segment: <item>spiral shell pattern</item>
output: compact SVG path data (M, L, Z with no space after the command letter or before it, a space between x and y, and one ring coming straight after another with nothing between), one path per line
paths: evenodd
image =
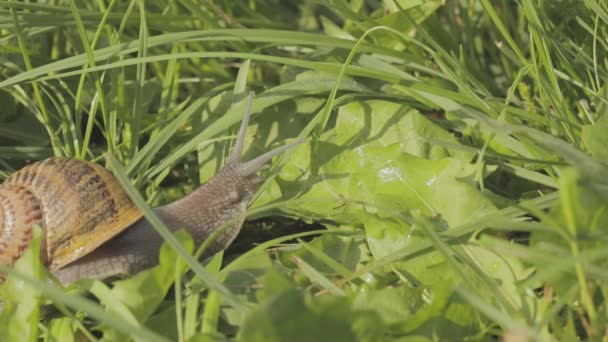
M56 270L90 252L128 227L141 218L141 212L135 207L117 181L106 169L94 163L70 158L50 158L27 166L16 172L0 185L0 263L11 266L22 254L31 240L33 226L38 225L43 229L43 237L41 253L43 260L51 270Z
M42 226L42 213L39 202L32 193L22 186L8 185L3 187L4 191L0 191L0 222L4 222L4 226L3 233L0 237L0 263L4 265L12 265L23 253L28 246L32 236L32 226L37 225ZM24 229L16 229L21 226ZM42 246L43 250L47 246Z

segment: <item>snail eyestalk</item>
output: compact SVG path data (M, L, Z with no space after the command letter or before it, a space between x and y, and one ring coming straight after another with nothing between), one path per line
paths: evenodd
M238 163L242 156L246 135L247 130L251 115L252 105L254 93L252 90L248 95L246 109L245 113L242 119L238 134L237 139L230 157L229 156L228 163L231 164Z

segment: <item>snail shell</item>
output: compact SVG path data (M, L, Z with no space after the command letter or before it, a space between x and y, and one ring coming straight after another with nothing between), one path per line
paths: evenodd
M64 266L95 249L140 219L143 215L133 204L112 174L102 167L94 163L70 158L50 158L30 165L16 172L0 185L0 263L10 266L22 255L32 237L32 228L36 225L41 227L45 237L41 243L41 254L43 261L52 270L56 270Z

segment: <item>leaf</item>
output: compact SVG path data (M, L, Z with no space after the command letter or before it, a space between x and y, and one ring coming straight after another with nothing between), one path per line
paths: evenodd
M48 333L50 338L59 341L71 342L76 341L76 333L77 326L75 322L72 318L65 317L61 317L52 320L48 327Z
M149 269L142 271L127 279L115 281L113 289L109 289L98 281L91 290L105 306L107 310L135 324L146 322L151 315L158 309L175 279L176 262L182 262L173 250L164 242L160 250L159 265ZM189 234L181 230L174 235L188 252L192 253L194 245L193 241ZM109 326L103 328L105 338L114 339L123 339L127 337L120 334ZM167 331L154 329L158 326L149 326L149 328L165 335ZM186 268L182 264L181 268L185 274Z
M38 328L40 312L40 305L41 299L39 291L33 286L21 279L15 276L8 276L6 280L0 289L0 299L4 302L2 307L0 302L0 340L5 341L36 341L38 337ZM40 280L44 279L40 256L40 249L42 230L37 225L32 232L32 239L24 253L16 262L13 267L14 270L33 279Z
M381 319L375 313L367 311L356 312L351 310L350 300L346 297L325 296L313 299L292 288L277 295L267 302L261 305L248 316L243 325L238 337L239 341L319 341L323 340L332 341L375 341L382 336L381 333L384 329Z
M398 143L385 147L373 147L365 146L339 154L321 168L322 181L313 185L307 193L289 203L289 208L303 216L332 218L347 223L364 225L375 256L380 257L404 246L411 232L408 224L397 216L411 210L420 210L427 216L439 216L447 222L448 226L455 226L494 210L494 205L470 183L475 171L472 165L453 158L445 158L438 160L425 160L402 152ZM332 174L324 174L325 169L332 170ZM387 242L374 246L375 242ZM363 206L353 204L360 202Z
M384 1L386 11L386 15L379 20L379 24L390 27L400 32L407 33L414 29L416 24L422 22L444 4L444 0L428 0L424 1L418 0L404 0L394 1ZM400 38L393 34L385 32L379 32L378 35L382 38L376 43L382 46L389 46L402 51L405 47L404 43ZM398 3L399 7L395 4Z
M592 156L608 165L608 149L605 147L608 146L608 135L605 133L608 132L608 115L603 115L594 125L583 125L582 128L581 137L585 145L590 152Z
M176 262L180 260L172 249L164 242L160 250L159 265L147 270L140 272L134 276L124 280L115 281L111 293L112 297L119 300L127 306L139 321L145 321L155 311L166 295L174 281L175 277ZM186 251L193 253L194 243L190 235L184 231L180 230L174 234ZM188 269L182 266L183 274Z
M360 311L368 310L376 312L382 319L386 325L392 325L402 323L407 321L417 309L424 305L424 302L420 291L412 287L388 287L377 289L373 291L364 291L357 294L353 302L353 309Z
M426 293L425 297L428 304L420 306L408 319L403 321L397 328L403 333L426 336L435 340L461 340L466 336L477 331L476 323L478 316L471 306L455 298L452 285L448 283L438 283L429 288L424 289Z
M177 324L174 302L168 301L159 311L149 318L146 324L147 327L156 332L167 338L171 341L178 341Z
M484 297L486 301L491 302L500 295L510 301L511 306L519 310L522 308L522 298L518 288L518 284L530 275L531 270L523 266L521 260L511 256L502 254L485 247L470 244L463 247L466 253L479 268L494 283L489 288L485 288L477 294Z
M563 234L555 234L560 231L567 232L577 239L577 243L586 248L590 248L603 246L608 225L608 203L604 194L596 190L594 183L588 180L577 168L565 168L560 171L560 201L550 210L550 215L542 218L546 224L556 230L556 233L534 232L532 238L532 242L553 242L569 248L571 241L563 238Z
M345 237L333 235L322 235L305 244L301 243L304 248L299 248L292 252L287 252L281 253L280 258L283 263L293 265L293 258L298 258L303 260L316 270L324 273L345 275L356 270L357 265L361 262L362 254L359 244L351 237Z
M276 295L287 291L292 288L292 284L286 276L275 267L269 269L263 280L264 285L261 291L258 292L260 301L269 301L273 299Z
M560 201L553 206L548 214L539 213L540 219L551 230L539 231L533 231L530 240L530 244L537 253L544 253L562 258L560 263L555 264L553 259L535 258L531 260L536 267L539 273L543 273L543 279L548 280L558 293L563 293L576 284L575 269L582 264L586 267L599 266L601 270L606 268L607 264L604 257L598 260L591 260L589 256L580 256L578 251L604 250L606 243L608 220L608 203L604 194L597 191L592 182L576 168L567 168L560 171Z
M459 142L453 135L428 119L417 110L407 105L388 101L373 100L362 102L354 102L340 107L335 129L336 135L335 144L349 146L369 145L374 146L386 146L396 143L402 143L402 151L419 157L429 159L437 159L452 156L468 160L472 158L473 154L458 148ZM437 140L455 146L449 149L437 144Z

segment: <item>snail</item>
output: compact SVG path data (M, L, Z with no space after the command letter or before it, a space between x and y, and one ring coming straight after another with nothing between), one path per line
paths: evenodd
M32 237L32 229L36 224L42 228L44 236L41 245L41 257L50 270L61 283L68 284L83 278L105 279L113 276L130 275L157 264L159 249L163 240L132 202L111 173L95 163L69 158L53 157L27 166L11 175L0 186L0 263L9 266L15 262L27 247ZM224 166L211 180L188 195L169 204L154 208L155 213L172 230L184 228L193 236L196 244L202 243L211 233L225 224L229 225L207 250L206 255L211 255L228 247L240 231L248 204L261 181L256 173L271 159L303 141L299 140L267 152L250 161L241 162L245 135L251 113L251 94L243 117L237 139L230 156Z

